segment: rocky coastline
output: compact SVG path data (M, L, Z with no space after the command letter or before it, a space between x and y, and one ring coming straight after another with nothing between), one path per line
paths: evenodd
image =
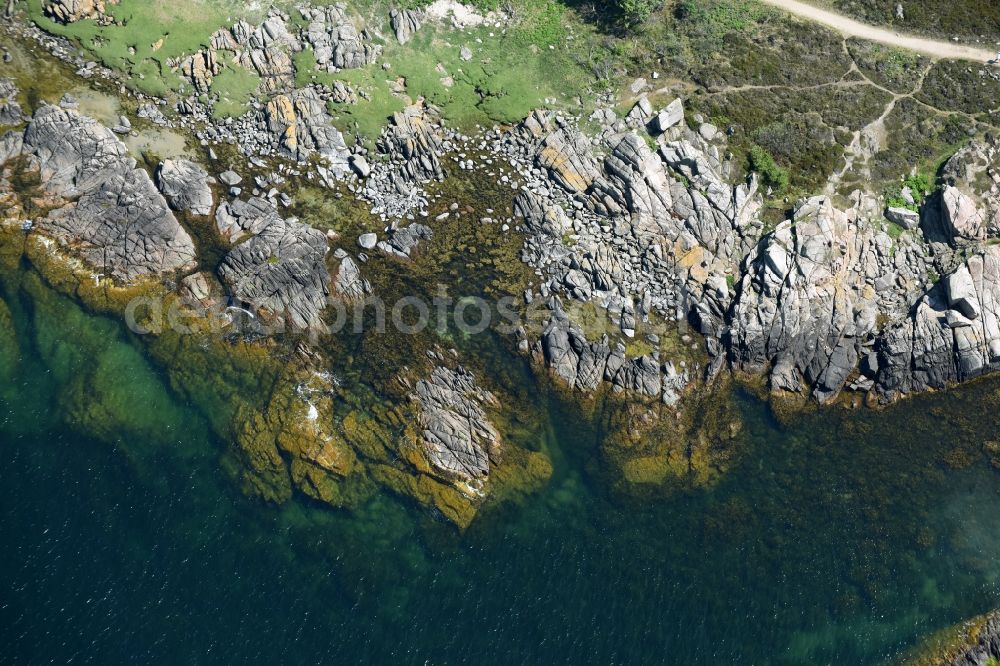
M625 115L606 104L588 118L541 108L517 124L464 132L449 126L435 106L417 98L390 116L374 143L350 142L335 126L327 103L351 104L358 95L348 84L296 86L294 56L308 49L325 73L379 65L378 36L337 5L322 9L301 5L293 16L275 9L257 26L242 21L217 31L206 48L173 64L193 94L161 99L121 89L134 113L109 127L80 112L72 95L28 107L13 78L4 80L2 157L5 235L23 237L29 258L53 281L113 289L163 292L189 309L224 304L223 327L263 353L295 358L254 410L238 409L230 426L248 465L248 488L269 499L285 500L293 487L337 506L375 482L432 504L453 521L466 526L494 486L531 486L551 473L543 453L507 444L498 423L507 406L468 369L457 350L414 349L412 363L395 371L397 386L378 389L401 400L358 434L340 412L345 390L327 375L334 360L317 340L326 334L330 302L352 303L379 295L372 253L406 263L435 247L438 226L454 222L481 227L520 246L520 309L533 314L509 336L510 346L580 402L610 399L621 432L608 438L605 452L623 476L641 484L672 482L699 485L721 473L732 454L724 444L740 426L718 406L731 378L763 384L776 400L886 404L915 393L943 389L1000 368L1000 165L995 138L978 136L949 160L934 192L912 193L910 208L886 207L878 194L858 189L847 197L821 194L796 200L778 220L766 204L769 188L733 160L727 131L687 112L680 97L656 108L642 85ZM367 223L344 234L295 215L302 183L366 211ZM260 76L262 100L236 118L213 118L212 78L233 67ZM140 123L184 133L198 146L195 154L139 165L124 142ZM17 20L6 28L9 37L31 40L70 65L81 79L117 80L118 74L81 59L72 45ZM462 209L434 188L476 177L507 193L506 208ZM101 3L48 2L48 14L60 21L113 20ZM394 11L388 21L399 43L409 41L434 15ZM239 324L248 318L291 335L294 347L249 337ZM204 232L208 228L219 260L206 263ZM893 235L887 221L906 230Z

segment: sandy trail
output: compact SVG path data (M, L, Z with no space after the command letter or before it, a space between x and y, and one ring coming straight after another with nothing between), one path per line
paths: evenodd
M929 39L902 34L894 31L866 24L797 0L759 0L765 4L779 8L798 16L823 24L840 32L846 36L860 38L917 52L935 58L971 60L983 63L993 59L997 52L952 42Z

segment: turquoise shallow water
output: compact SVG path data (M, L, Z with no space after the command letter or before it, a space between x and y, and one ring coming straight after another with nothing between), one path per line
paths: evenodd
M358 513L334 512L301 500L277 509L242 497L201 414L178 400L115 322L82 313L68 300L42 307L23 294L9 294L22 353L19 367L0 384L0 615L5 663L81 662L254 663L265 662L490 663L880 664L927 633L1000 604L1000 477L978 450L997 431L1000 381L981 382L947 395L919 399L884 413L825 410L784 429L772 420L765 405L742 393L744 454L734 470L710 493L643 501L611 496L588 472L596 437L586 424L553 404L551 415L556 471L551 485L524 504L487 512L463 535L416 508L382 496ZM97 441L79 433L109 419L85 409L97 390L123 427Z

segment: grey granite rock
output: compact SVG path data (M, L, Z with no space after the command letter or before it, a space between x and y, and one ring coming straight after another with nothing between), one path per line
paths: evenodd
M354 259L345 255L341 260L333 282L334 291L342 297L349 300L359 301L371 294L372 290L370 283L363 277L360 268Z
M250 235L256 235L271 224L281 219L275 205L266 200L258 197L254 197L246 201L237 199L220 205L216 212L216 223L219 233L231 243L235 243Z
M206 216L211 214L214 203L210 184L212 180L204 169L195 163L184 159L167 159L162 162L156 173L158 187L173 209L188 211L196 215Z
M0 78L0 125L15 125L19 124L25 120L20 104L15 100L18 93L17 87L13 80L9 78Z
M397 39L400 44L406 44L417 30L421 27L422 17L421 13L416 10L394 8L390 10L390 24Z
M754 373L770 371L772 390L797 392L808 388L819 401L830 401L837 396L858 364L861 345L874 336L878 307L877 292L864 284L864 274L857 271L863 262L875 261L872 273L880 274L879 252L870 250L880 237L860 233L844 213L834 208L828 197L815 197L799 204L794 213L794 224L786 220L762 242L740 286L731 322L731 361L741 370Z
M122 143L109 129L75 111L45 104L36 113L24 132L22 151L39 171L42 187L48 195L68 202L37 222L38 228L54 237L69 250L97 269L117 279L129 281L145 276L173 271L193 264L195 248L189 235L179 224L146 172L138 168Z
M386 240L377 243L377 247L383 252L403 258L409 258L412 252L421 241L429 240L433 235L431 228L425 225L415 223L405 227L392 230Z
M238 174L231 170L227 170L219 175L219 180L224 184L228 186L235 186L242 182L242 177Z
M974 240L983 240L986 236L986 220L973 199L955 186L947 186L941 195L941 211L945 229L953 239Z
M402 162L401 176L410 181L421 181L431 179L443 180L445 174L440 161L444 143L440 126L431 118L423 104L414 104L407 107L402 111L394 113L390 123L382 133L377 143L379 150Z
M351 69L364 67L375 62L381 52L381 47L373 43L358 32L343 3L326 7L301 7L299 11L304 19L309 22L308 27L303 34L304 41L311 45L318 65L332 72L338 69Z
M905 394L944 387L1000 368L1000 246L986 245L945 278L918 303L907 320L889 329L879 343L879 369L876 386L881 394L890 398Z
M431 374L429 378L418 382L412 397L419 406L419 422L422 429L424 452L433 468L445 477L470 482L484 479L489 475L491 457L498 455L501 444L500 434L490 422L484 409L497 404L495 396L479 387L470 373L460 366L455 370L439 365Z
M885 216L889 221L909 230L916 229L920 223L920 217L919 213L907 208L895 207L886 209Z
M310 87L293 91L288 95L277 95L268 102L264 113L263 122L284 154L302 162L315 153L323 158L330 169L341 174L348 172L348 161L351 155L343 136L333 125L325 103L315 88Z
M591 185L601 174L599 166L593 155L589 140L580 132L567 125L559 126L555 118L545 111L536 111L525 121L524 126L533 136L540 140L536 151L535 160L539 167L546 170L555 181L567 190L574 193L587 191Z
M218 270L220 277L234 298L253 307L261 317L279 322L295 331L322 328L321 312L326 307L330 289L330 278L325 262L328 247L326 234L296 221L269 216L272 220L259 233L234 248L223 260Z
M678 98L673 101L664 109L657 114L649 124L649 128L652 134L657 135L662 134L671 128L679 124L684 118L683 102Z

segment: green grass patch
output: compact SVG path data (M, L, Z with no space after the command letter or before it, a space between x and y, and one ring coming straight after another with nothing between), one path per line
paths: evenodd
M388 39L380 62L369 67L332 74L316 70L315 56L308 49L294 56L298 86L316 82L328 85L340 79L360 93L357 105L331 105L331 111L340 130L370 139L378 135L391 113L401 110L407 101L422 98L437 109L450 125L466 130L478 125L518 122L536 108L544 106L567 107L595 81L580 57L584 42L594 38L592 30L580 22L576 15L557 0L515 3L514 21L505 30L486 25L459 31L427 24L405 46ZM469 61L460 59L461 47L468 47L474 56ZM405 83L405 97L393 91L397 80ZM384 70L381 63L389 63L389 70Z
M213 116L217 119L242 115L246 111L248 103L255 97L260 85L261 79L256 73L239 66L228 66L213 79L211 90L217 94L219 98L213 110Z
M75 40L98 62L129 75L135 88L153 94L162 94L168 90L181 88L182 80L169 71L168 60L193 53L206 46L215 31L232 23L238 18L250 14L245 5L234 0L176 0L170 3L154 2L147 0L121 0L120 5L108 5L108 14L114 18L113 25L103 26L91 18L64 25L45 17L41 0L29 0L26 4L28 16L40 27L48 32Z

